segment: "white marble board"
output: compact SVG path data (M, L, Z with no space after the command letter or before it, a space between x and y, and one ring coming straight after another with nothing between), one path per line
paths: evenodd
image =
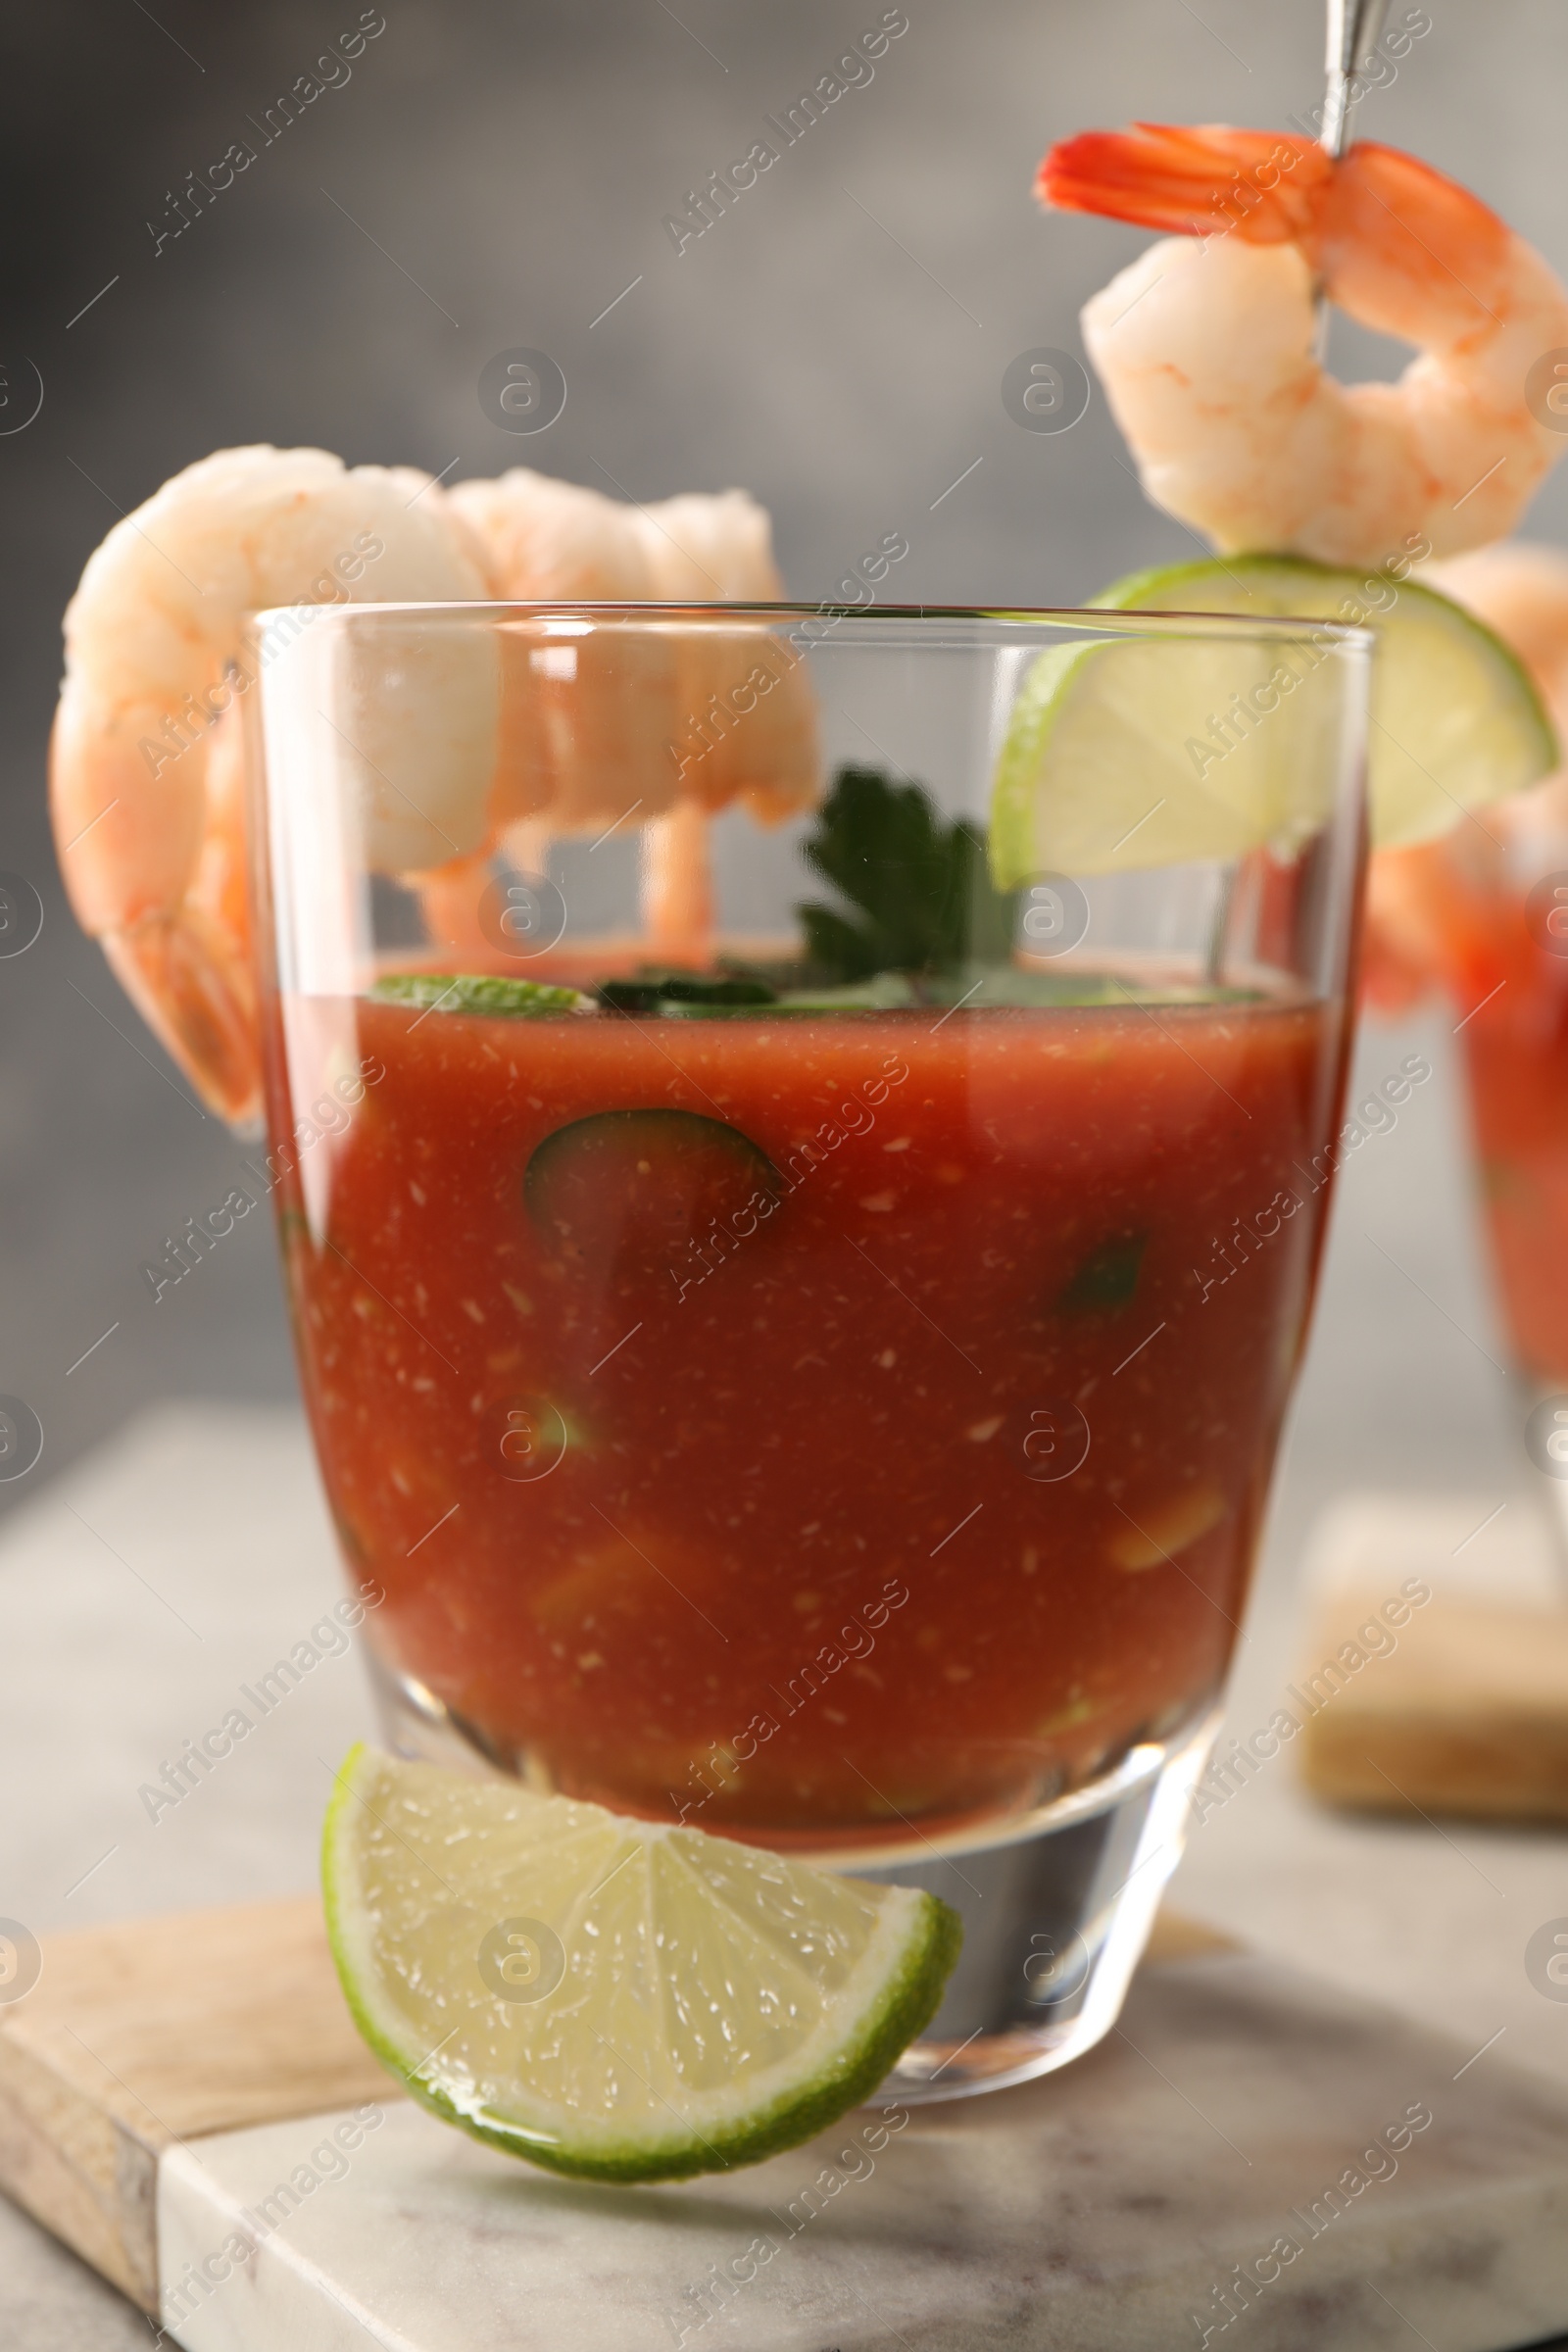
M1147 1969L1111 2039L1073 2069L1019 2090L897 2117L865 2109L811 2145L734 2176L648 2189L604 2189L555 2180L482 2148L405 2104L389 2104L348 2156L330 2153L335 2117L228 2133L166 2152L159 2175L160 2269L167 2289L206 2258L229 2274L170 2320L189 2352L363 2352L368 2342L406 2352L1154 2352L1206 2343L1262 2352L1372 2352L1426 2343L1435 2352L1502 2352L1568 2328L1568 2093L1270 1960L1233 1953ZM293 2209L263 2203L304 2164L316 2180Z

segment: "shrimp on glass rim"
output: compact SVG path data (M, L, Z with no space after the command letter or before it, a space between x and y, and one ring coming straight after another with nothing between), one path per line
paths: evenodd
M627 820L644 830L644 947L657 958L701 966L710 952L714 914L706 819L741 798L763 822L776 822L816 798L818 770L814 707L804 679L764 621L736 614L735 622L617 637L612 625L547 653L519 638L504 651L503 745L496 803L497 829L519 865L539 869L548 834L594 833ZM783 598L766 512L742 491L683 495L642 507L517 467L496 480L457 484L450 501L482 546L497 595L515 601L692 604L770 604ZM474 874L456 865L423 895L434 927L455 946L473 946ZM734 702L760 660L772 683Z
M72 906L148 1023L211 1106L232 1121L255 1115L261 1087L258 995L251 947L239 746L239 697L251 681L242 659L245 615L263 609L353 601L473 600L489 593L480 551L436 485L416 469L353 468L322 451L262 446L220 452L186 468L113 529L89 560L65 617L66 670L50 747L51 808L60 861ZM477 842L494 751L448 695L434 694L401 764L416 760L442 805L428 812L455 840Z
M765 513L739 491L638 509L523 470L449 492L416 469L352 468L324 452L258 447L221 452L187 468L114 528L89 561L66 616L67 666L50 754L55 835L71 903L150 1026L215 1110L241 1122L260 1108L259 991L252 956L239 724L247 613L334 603L771 601L780 595ZM479 631L448 640L437 671L412 661L396 706L368 693L347 755L360 765L374 866L418 891L434 942L483 953L477 909L498 842L522 868L538 869L548 836L649 819L646 943L666 956L703 956L713 917L704 815L743 794L773 819L816 796L817 766L812 705L788 662L749 717L713 728L703 704L729 679L698 668L687 639L633 656L593 630L556 644ZM740 618L713 641L744 640L749 662L773 637ZM558 691L579 662L606 672L594 696Z
M1524 388L1533 364L1568 342L1568 293L1544 259L1475 196L1411 156L1386 146L1358 142L1338 162L1311 140L1264 131L1138 123L1125 131L1085 133L1055 145L1041 164L1036 191L1047 205L1103 215L1169 232L1089 302L1082 315L1086 343L1151 500L1229 552L1271 549L1346 564L1376 564L1423 535L1437 556L1454 555L1507 534L1565 443L1533 416ZM1361 323L1418 348L1398 383L1341 385L1317 357L1316 299L1320 293Z

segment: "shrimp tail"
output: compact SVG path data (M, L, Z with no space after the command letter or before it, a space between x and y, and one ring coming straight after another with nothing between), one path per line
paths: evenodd
M1374 142L1358 142L1336 162L1317 143L1285 134L1216 125L1183 126L1139 122L1120 132L1087 132L1054 146L1040 164L1035 192L1048 207L1088 212L1200 240L1232 232L1247 245L1295 244L1314 271L1352 279L1359 264L1406 280L1425 308L1409 338L1426 342L1432 304L1446 299L1448 308L1489 306L1502 298L1510 236L1504 222L1469 191L1406 152Z
M203 910L188 906L177 915L151 915L129 929L103 935L100 943L117 978L164 1048L194 1078L205 1101L224 1118L237 1124L254 1116L260 1092L259 1014L255 982L248 967L236 960L229 937Z
M1048 207L1097 214L1175 234L1202 237L1231 230L1251 244L1301 242L1311 233L1322 195L1335 170L1324 149L1302 137L1218 125L1185 126L1139 122L1122 131L1089 131L1055 144L1042 160L1034 186L1038 198Z

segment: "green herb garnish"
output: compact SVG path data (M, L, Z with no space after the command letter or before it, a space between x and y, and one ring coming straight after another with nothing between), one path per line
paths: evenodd
M1136 1292L1148 1239L1147 1234L1117 1237L1100 1246L1081 1262L1054 1300L1057 1310L1072 1312L1116 1310L1129 1302Z
M809 863L840 891L858 917L815 903L799 906L812 971L850 985L886 971L933 973L969 960L985 963L1007 962L1013 946L1015 894L998 892L991 881L983 834L965 818L947 823L919 785L895 785L877 770L842 767L804 852Z
M776 1002L776 990L758 975L723 973L713 976L683 972L648 971L629 978L612 979L600 984L595 993L602 1006L620 1013L722 1010L767 1005Z
M526 1018L593 1010L592 1000L573 988L548 985L493 975L413 972L386 974L377 979L368 993L372 999L405 1004L430 1011L461 1012L498 1017Z

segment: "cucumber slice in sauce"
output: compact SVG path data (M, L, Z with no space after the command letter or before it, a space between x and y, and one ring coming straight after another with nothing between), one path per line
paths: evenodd
M593 1011L592 1000L573 988L530 982L498 975L418 972L391 973L379 977L368 992L373 1000L402 1004L421 1009L514 1018Z
M733 1238L716 1246L732 1248L774 1212L784 1182L764 1152L743 1131L703 1115L670 1108L632 1108L593 1114L557 1129L536 1147L524 1170L523 1195L528 1215L554 1250L583 1267L610 1273L612 1279L652 1275L662 1281L706 1270L692 1250L718 1231Z

